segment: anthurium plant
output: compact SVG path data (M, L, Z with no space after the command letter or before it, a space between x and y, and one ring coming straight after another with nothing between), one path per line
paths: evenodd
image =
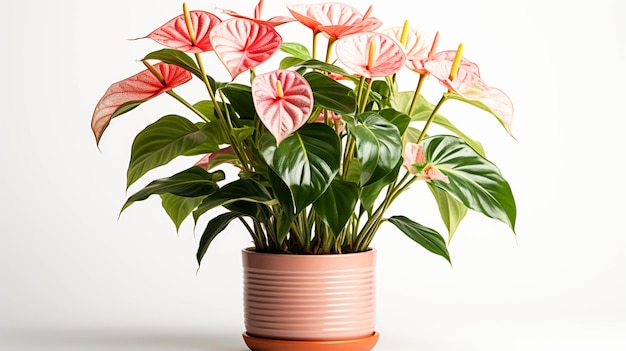
M251 18L226 9L217 14L201 10L189 11L184 3L182 13L140 39L150 39L163 46L140 59L146 69L111 85L94 108L91 124L97 146L110 123L148 100L168 96L188 109L187 115L168 114L155 120L136 135L131 149L127 175L127 189L148 172L182 156L190 160L188 167L170 176L151 181L128 197L121 210L153 195L160 196L164 210L178 228L185 219L192 217L197 225L204 215L211 214L199 240L197 259L199 264L215 237L236 219L249 232L256 252L307 254L335 254L365 251L385 221L428 250L449 260L449 240L469 209L504 223L515 233L516 206L510 186L496 166L487 159L480 143L464 134L438 111L447 100L458 100L482 110L512 136L513 105L505 93L484 83L476 64L462 56L463 44L452 50L437 51L439 33L428 35L405 23L381 31L382 24L369 9L363 14L348 4L336 2L285 6L291 16L262 18L263 0L259 1ZM387 215L390 205L413 186L424 186L431 190L448 233L446 237L410 218L420 213ZM284 40L278 29L303 25L312 32L310 45ZM174 90L195 78L207 98L190 102ZM428 101L420 92L428 75L441 84L442 96L435 104ZM206 55L216 55L219 60L210 69L225 69L232 79L218 82L203 62ZM415 91L399 91L398 80L400 73L415 81ZM278 56L274 68L258 72L257 67ZM429 134L429 126L437 124L446 134ZM318 42L326 43L324 58L318 58Z

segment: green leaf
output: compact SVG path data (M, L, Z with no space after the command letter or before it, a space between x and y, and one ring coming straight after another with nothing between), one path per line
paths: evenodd
M349 114L354 112L356 108L356 102L354 96L353 90L331 78L318 72L309 72L303 76L308 82L313 92L315 106L341 113Z
M218 122L213 122L207 123L199 122L195 124L206 137L205 141L189 149L182 154L184 156L191 156L202 155L214 152L219 150L219 144L223 144L224 142L219 140L219 136L223 130Z
M140 105L145 102L149 100L150 99L145 99L143 100L139 100L129 101L122 104L115 109L111 116L111 119L128 112L132 110Z
M351 74L346 71L342 68L332 64L327 63L314 59L310 60L304 61L297 65L299 67L306 68L315 71L322 71L330 73L334 73L343 76L344 78L352 80L354 82L358 82L358 79L353 78Z
M404 113L395 110L390 108L378 111L380 112L378 113L388 121L395 125L401 135L405 132L409 125L411 121L410 117Z
M512 192L508 183L503 177L497 167L478 153L465 142L458 137L441 135L425 139L423 145L427 163L433 165L449 178L449 183L438 181L428 181L433 185L453 195L467 207L506 224L514 231L516 216L516 206Z
M471 138L465 134L455 126L447 119L438 112L432 122L450 131L464 140L473 148L482 155L485 155L482 145L477 141ZM434 109L434 105L426 100L423 96L420 95L415 108L411 116L411 121L427 121ZM413 96L413 92L400 92L392 97L391 104L397 110L408 114L411 101ZM415 143L417 141L417 137L412 138L407 138L407 141Z
M244 215L234 212L226 212L215 217L209 221L201 237L196 255L197 260L198 264L200 264L210 245L217 235L221 233L228 225L234 219L242 217Z
M201 215L210 210L219 206L223 206L238 201L244 201L272 205L278 202L270 194L264 186L254 180L242 178L227 184L213 193L206 197L205 197L203 201L193 213L194 219L197 220Z
M255 115L253 100L252 96L251 87L247 85L235 83L228 83L226 84L218 84L218 90L224 93L224 94L229 101L231 107L235 110L237 114L243 118L252 119Z
M432 193L437 203L441 217L448 230L448 244L451 240L456 230L463 219L467 211L467 207L451 195L428 182L428 187Z
M358 119L360 123L356 124L348 120L349 132L355 137L357 149L357 154L361 167L361 181L362 186L370 184L380 179L390 172L396 165L401 156L402 151L401 136L396 126L385 119L375 112L367 112L359 115Z
M162 202L162 206L174 224L178 233L181 224L203 200L204 196L196 197L183 197L167 193L165 193L160 195Z
M282 59L279 64L279 69L288 69L294 66L298 65L304 61L305 60L299 59L301 58L293 57L289 56Z
M400 159L394 168L394 169L382 178L366 186L362 186L360 192L359 197L362 205L364 209L371 213L373 209L374 204L379 197L381 192L386 186L390 184L395 180L403 162Z
M261 140L261 151L267 163L285 183L291 191L296 214L315 201L328 187L339 169L341 145L338 136L332 128L322 123L311 123L304 126L282 141L278 147L274 138L268 133Z
M198 77L202 77L201 72L197 66L194 60L187 54L178 50L170 49L160 49L162 50L155 51L148 54L144 57L144 60L158 60L167 63L176 65L189 71Z
M310 60L312 57L308 49L305 45L295 42L284 42L281 46L280 50L297 58L303 60Z
M127 172L127 188L143 175L149 171L159 166L166 164L175 158L183 154L188 150L202 143L206 140L206 136L195 124L183 117L172 115L168 115L149 125L136 136L131 149L131 157Z
M217 182L224 179L225 175L224 172L220 171L214 173L210 173L200 167L194 166L170 177L154 180L141 190L130 196L122 208L121 212L136 201L144 200L154 194L162 194L169 193L180 196L187 197L195 197L207 195L213 193L218 187Z
M331 229L335 235L338 235L344 227L354 210L358 199L358 189L355 183L347 182L338 179L334 179L328 188L313 204L314 209L321 218Z
M393 224L411 239L432 253L442 256L451 264L450 256L445 241L441 235L436 231L411 220L403 216L395 216L388 218L389 222Z

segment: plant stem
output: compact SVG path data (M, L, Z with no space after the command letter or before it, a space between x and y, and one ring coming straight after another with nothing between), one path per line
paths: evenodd
M179 95L174 92L173 90L169 90L168 92L167 90L167 94L171 96L188 108L206 122L211 123L207 116L206 116L199 111L192 105Z
M331 58L332 54L333 45L335 41L335 39L330 38L328 39L327 48L325 62L328 63L330 63Z
M427 74L421 74L416 88L414 93L410 107L408 113L409 117L411 117L413 113L418 99L420 94L421 89L425 80Z
M443 95L431 113L431 114L428 119L415 144L419 144L424 138L427 130L438 111L443 104L448 98L446 95Z

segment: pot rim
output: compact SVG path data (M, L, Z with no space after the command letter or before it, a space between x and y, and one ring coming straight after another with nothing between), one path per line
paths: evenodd
M339 257L347 255L358 254L370 253L378 251L374 247L370 247L364 251L353 252L341 253L315 254L303 254L281 253L257 252L253 246L252 246L241 249L241 251L246 254L263 255L270 255L274 256L277 255L290 256L313 257L319 257L326 256L328 257L335 256Z

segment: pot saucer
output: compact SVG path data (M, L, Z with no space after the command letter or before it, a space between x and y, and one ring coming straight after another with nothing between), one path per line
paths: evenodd
M326 341L303 341L283 340L269 339L251 336L244 332L243 337L246 344L252 351L370 351L376 344L379 338L379 333L375 332L370 336L357 339Z

